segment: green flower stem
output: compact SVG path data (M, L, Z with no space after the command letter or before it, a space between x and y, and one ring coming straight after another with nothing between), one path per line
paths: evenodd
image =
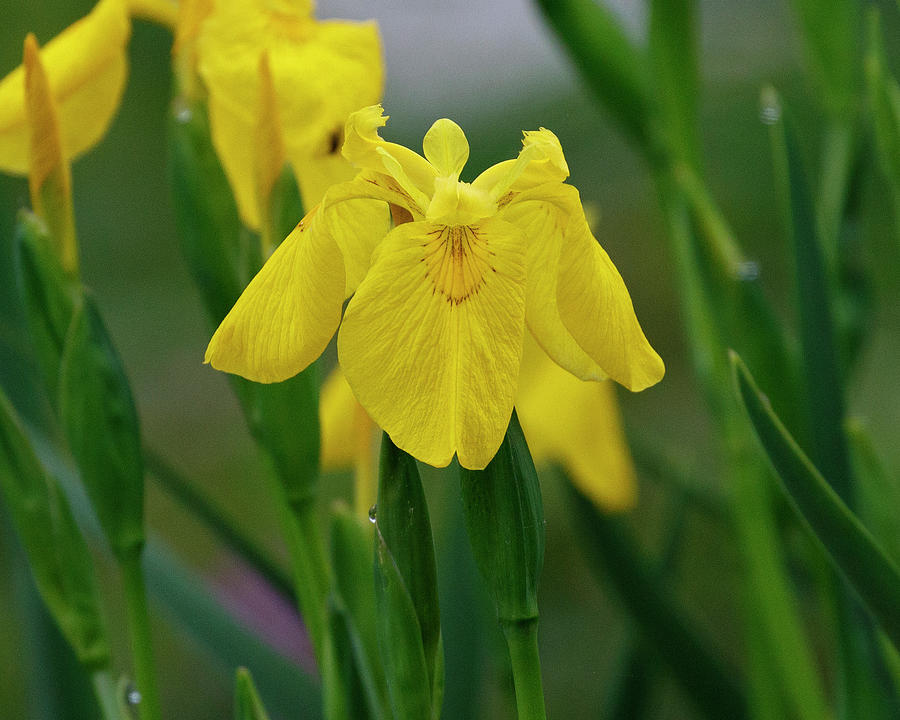
M293 584L288 574L268 557L266 553L244 533L242 529L200 492L184 477L153 451L144 449L146 467L160 485L186 509L208 526L225 544L258 572L270 585L285 597L293 601L294 597Z
M298 605L315 651L317 662L321 665L325 657L327 625L326 610L326 599L329 587L329 578L325 557L324 546L319 527L317 505L313 496L298 501L288 502L279 484L279 508L293 568L296 594Z
M545 720L546 716L542 684L538 644L538 618L531 618L523 620L502 622L502 627L509 651L515 689L518 720Z
M141 560L141 551L136 551L123 558L120 562L120 567L123 574L127 614L131 632L131 644L137 690L140 694L139 715L141 720L161 720L161 706L156 681L146 589Z
M91 680L96 698L100 707L101 713L102 720L120 720L116 695L116 684L108 668L92 672L91 676Z

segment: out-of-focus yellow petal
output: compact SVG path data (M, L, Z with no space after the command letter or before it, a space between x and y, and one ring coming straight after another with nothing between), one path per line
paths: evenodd
M604 510L619 511L630 509L636 502L637 484L632 460L625 438L613 386L611 382L589 383L580 381L550 361L543 352L532 343L526 342L523 375L528 372L530 380L522 384L515 404L535 462L552 461L560 462L567 470L576 486Z
M279 247L248 286L219 327L210 342L204 360L217 369L237 374L259 382L277 382L298 374L321 354L338 326L344 297L345 281L341 253L328 232L322 229L317 205Z
M179 14L176 21L173 54L179 54L189 45L193 44L199 35L202 24L213 9L213 0L180 0L177 10Z
M353 179L357 171L339 154L319 153L311 155L296 152L288 159L293 168L304 204L310 203L315 204L321 201L328 189L333 186Z
M406 223L395 228L382 243L373 266L347 307L338 340L339 359L347 378L361 404L399 447L432 466L447 466L455 452L464 468L483 469L501 444L511 413L517 384L524 327L524 241L516 227L493 218L474 228L441 226L423 222Z
M459 176L469 157L469 145L464 133L458 124L448 119L444 118L436 121L427 132L423 141L423 148L425 156L441 177L452 177L455 181Z
M155 22L170 29L175 29L177 25L179 16L179 4L174 0L127 0L131 16Z
M364 443L367 449L371 444L372 423L356 399L339 366L333 369L323 384L320 393L320 407L321 447L320 460L323 470L340 470L354 467L360 452L360 445Z
M508 192L521 192L545 183L562 183L570 174L558 137L548 129L541 128L537 131L524 131L523 136L523 147L516 159L501 162L485 170L473 182L473 186L489 193L495 198L499 198Z
M322 440L320 458L323 471L354 469L354 511L362 518L377 499L377 463L380 446L381 431L371 420L354 395L339 366L332 370L322 387L320 394L320 424Z
M56 108L47 76L41 61L38 43L34 35L29 33L24 43L25 99L26 113L30 130L30 158L29 187L33 210L46 221L64 268L73 275L77 273L78 260L71 192L71 177L69 165L63 154Z
M582 380L602 380L608 376L576 341L561 320L557 300L557 288L559 261L563 238L571 213L578 203L578 193L573 187L559 183L543 185L516 195L515 199L503 208L500 216L520 228L525 236L527 244L526 263L527 267L526 321L530 331L551 358L564 368Z
M57 106L63 152L66 158L73 159L97 143L106 131L119 104L127 74L126 45L131 31L125 0L101 0L90 14L76 22L48 43L40 53ZM25 175L29 167L29 143L24 101L24 69L20 66L0 81L0 170Z
M606 253L597 242L591 233L579 204L577 210L571 215L560 254L557 299L560 317L574 339L610 377L631 390L638 391L657 383L664 375L665 368L662 360L648 342L635 315L631 299L619 273Z
M280 176L285 162L285 152L279 124L277 120L277 106L267 52L262 54L259 64L260 100L257 111L257 119L255 133L254 171L256 203L262 214L260 220L264 248L270 248L274 246L273 232L277 229L277 223L272 216L272 192L276 182Z
M403 146L382 140L378 134L378 129L384 126L389 117L384 115L382 105L373 105L352 113L347 120L345 131L345 139L342 150L343 155L358 168L375 172L374 180L404 196L404 205L411 211L421 217L427 208L430 197L434 190L435 168L423 157Z
M315 22L305 11L285 2L274 5L233 0L218 0L212 13L204 20L197 43L199 71L209 91L212 138L238 201L243 221L256 228L259 216L248 187L252 186L252 163L248 163L247 130L254 122L253 110L259 103L258 59L263 52L268 53L272 79L278 101L278 118L287 155L297 175L306 208L320 201L327 181L350 178L350 169L340 173L338 162L325 160L339 157L344 124L351 111L379 99L384 84L380 41L375 23ZM327 172L327 180L304 177L323 169Z

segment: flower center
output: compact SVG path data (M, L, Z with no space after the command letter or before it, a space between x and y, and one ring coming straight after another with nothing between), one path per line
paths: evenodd
M423 245L423 255L422 260L426 266L426 276L433 284L434 292L440 292L450 304L457 305L477 294L486 281L488 274L496 271L492 264L493 252L489 249L487 240L482 236L477 228L466 225L441 225L427 234L428 239Z
M435 179L434 192L426 212L426 219L438 223L449 225L470 225L495 213L497 209L496 203L491 200L487 193L464 182L460 182L454 177L439 177Z

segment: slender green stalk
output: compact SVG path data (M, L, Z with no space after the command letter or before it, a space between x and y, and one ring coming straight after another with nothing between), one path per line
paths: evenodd
M110 672L107 668L92 672L91 679L96 698L100 707L102 720L120 720L116 695L116 685Z
M502 623L502 627L509 651L516 696L518 720L545 720L546 716L542 684L538 644L538 618L532 618L523 620Z
M225 544L258 572L277 591L293 601L294 595L293 584L288 574L272 561L260 547L246 535L240 527L230 519L205 496L193 487L191 483L153 451L144 449L146 467L160 485L186 509L208 526Z
M288 502L278 484L278 504L293 569L298 607L310 636L318 663L323 663L327 631L326 599L329 588L329 577L314 497L310 496L300 501Z
M137 550L119 561L123 577L127 612L131 633L131 645L136 684L141 697L139 706L139 717L143 720L161 720L162 716L156 680L146 589L141 560L141 553Z

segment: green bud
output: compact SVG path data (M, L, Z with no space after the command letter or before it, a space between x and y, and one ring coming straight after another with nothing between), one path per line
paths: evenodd
M18 272L28 325L38 363L51 401L56 403L60 360L73 311L73 300L80 292L75 283L65 274L52 241L42 220L28 211L21 211L16 228L16 244L18 251Z
M236 675L235 702L235 720L270 720L266 712L256 690L251 674L246 668L238 668Z
M376 529L375 561L378 635L392 707L396 717L439 717L443 691L443 650L441 636L434 548L426 502L415 460L395 446L385 433L382 442L378 498L375 515Z
M83 481L96 513L115 555L121 559L141 549L144 541L143 518L143 469L138 421L130 389L121 363L90 295L86 293L75 312L67 338L60 368L59 397L60 416Z
M475 560L495 604L500 621L504 624L538 617L537 592L544 552L544 518L539 483L532 459L517 417L514 411L503 443L495 456L485 469L480 471L460 469L460 481L466 525Z
M0 389L0 488L25 551L40 594L50 613L82 664L92 673L109 665L110 653L101 616L90 551L73 518L66 498L55 479L47 474L37 458L11 404Z

